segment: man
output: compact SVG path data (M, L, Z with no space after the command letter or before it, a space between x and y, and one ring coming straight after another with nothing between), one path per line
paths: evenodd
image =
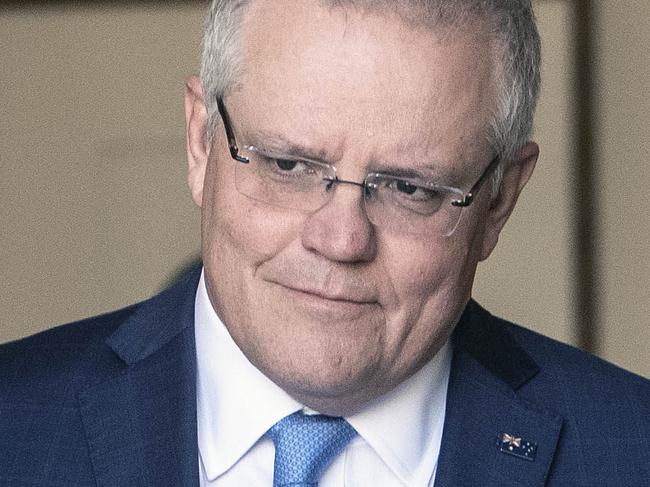
M203 270L148 302L6 345L0 351L0 480L2 485L200 486L317 485L321 486L650 485L650 383L580 352L493 317L470 299L476 265L488 257L536 163L538 146L528 141L539 82L539 41L527 1L215 1L208 19L201 77L188 80L185 99L189 185L194 201L201 207Z

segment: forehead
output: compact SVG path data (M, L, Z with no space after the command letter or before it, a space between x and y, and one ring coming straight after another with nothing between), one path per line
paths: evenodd
M418 150L440 152L439 157L457 157L461 146L468 151L479 150L494 104L495 82L493 57L488 27L480 23L438 31L404 23L397 15L387 12L375 13L323 6L319 1L260 0L253 3L245 19L243 34L244 50L244 77L234 97L241 117L268 131L273 130L301 140L322 140L331 147L322 149L343 152L350 144L373 146L375 150L399 152Z

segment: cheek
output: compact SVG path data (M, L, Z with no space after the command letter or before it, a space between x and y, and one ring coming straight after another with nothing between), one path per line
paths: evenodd
M234 265L247 265L255 268L274 257L298 238L299 230L303 220L302 215L285 210L271 207L237 194L236 199L225 208L221 226L224 241L242 255L242 260Z
M434 295L445 287L448 281L453 278L456 265L459 259L458 249L435 242L414 245L414 242L402 242L396 241L385 247L384 266L386 270L386 274L391 282L397 299L401 302L421 302L424 297Z
M216 173L215 181L204 195L204 203L202 213L202 252L206 278L212 303L218 315L229 327L230 332L238 343L243 343L254 319L256 306L262 294L255 276L259 267L279 253L296 235L296 227L299 223L298 218L289 218L286 213L258 203L240 194L226 176Z
M412 332L421 334L444 325L457 314L457 310L463 307L470 295L475 263L469 247L465 246L463 240L447 239L415 245L404 242L396 242L385 250L384 266L387 286L390 286L389 315L395 333L402 335Z
M393 237L388 245L387 241L379 248L384 277L384 292L388 299L383 303L386 314L385 341L387 345L388 363L392 364L393 370L387 374L410 374L431 358L449 337L468 299L471 286L459 271L464 267L467 251L462 246L462 242L433 240L426 243L417 244L405 241L399 241Z
M275 255L295 237L300 220L300 216L284 210L270 207L249 198L239 193L234 184L234 163L227 161L214 164L215 168L214 173L208 175L213 183L208 186L209 192L205 194L202 218L204 250L208 250L211 255L223 253L218 260L227 265L237 267L254 266Z

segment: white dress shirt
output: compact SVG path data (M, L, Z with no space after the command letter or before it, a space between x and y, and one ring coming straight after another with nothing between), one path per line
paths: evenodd
M250 363L232 339L210 303L202 273L195 301L195 332L197 356L197 410L200 487L271 487L273 477L274 447L272 441L264 435L269 428L283 417L298 410L310 411L291 397ZM345 418L359 433L326 470L319 483L319 487L432 487L439 454L444 421L447 387L451 363L451 348L448 342L431 361L409 379L356 414Z

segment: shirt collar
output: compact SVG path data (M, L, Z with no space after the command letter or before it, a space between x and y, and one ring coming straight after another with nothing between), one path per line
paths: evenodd
M195 332L197 356L197 412L199 452L208 478L213 480L227 471L279 420L303 407L255 367L240 350L215 312L208 296L202 271L195 302ZM388 393L374 401L357 414L347 417L348 421L386 464L406 485L426 485L436 465L441 443L448 380L451 363L451 347L448 341L430 362L408 379Z
M207 477L212 480L226 472L263 436L270 427L283 417L301 408L301 405L265 376L248 360L236 344L215 312L208 296L202 271L195 302L195 333L197 357L197 418L199 450Z
M448 340L433 359L408 379L364 408L361 412L347 418L350 423L386 464L405 485L416 486L428 485L432 474L435 470L440 450L445 413L447 389L451 365L452 349Z

